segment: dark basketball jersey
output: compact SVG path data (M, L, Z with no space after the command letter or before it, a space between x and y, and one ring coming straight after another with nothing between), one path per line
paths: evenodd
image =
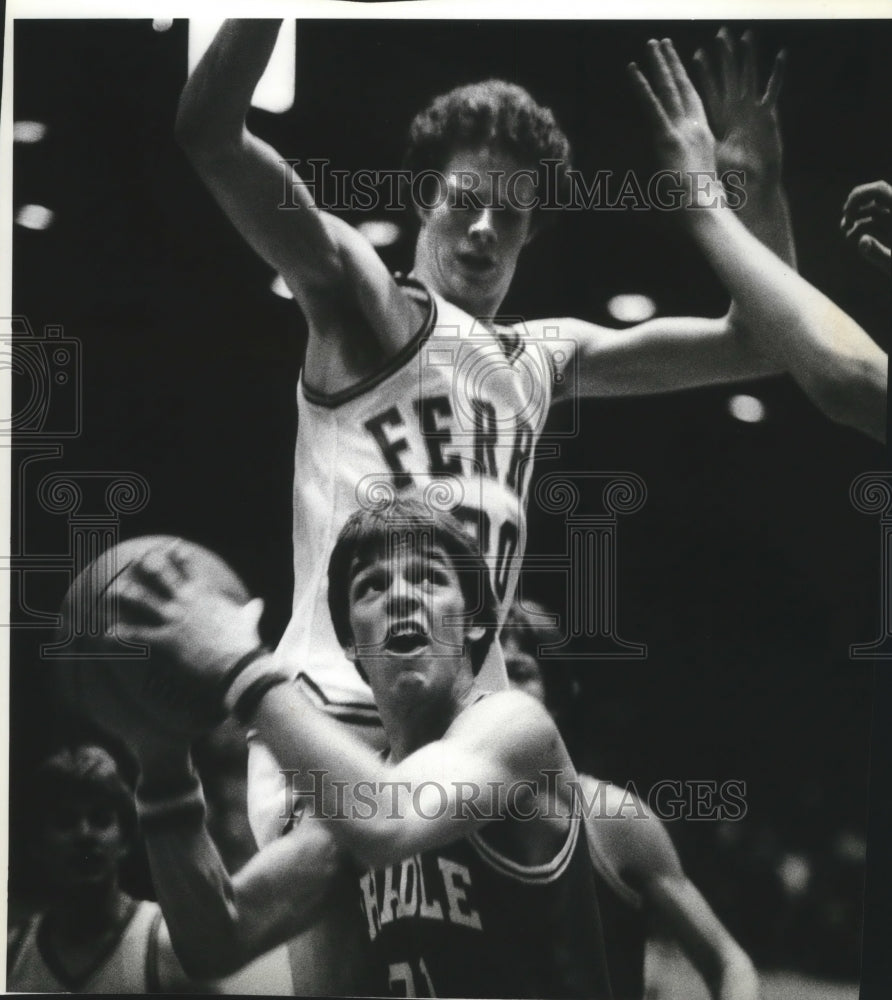
M532 867L521 865L494 850L480 833L360 876L361 901L375 962L373 992L385 995L425 997L576 997L601 1000L610 996L592 863L580 820L573 820L564 845L550 863Z
M644 968L647 931L644 915L639 902L632 902L629 892L619 890L613 881L603 877L600 871L596 871L596 884L610 978L614 1000L642 1000L644 993Z
M621 877L616 859L611 857L610 842L603 837L605 826L617 822L609 807L603 812L605 801L598 792L599 785L607 795L612 791L621 796L621 801L627 801L624 791L586 774L579 774L579 780L591 802L599 802L603 808L585 810L585 831L594 868L608 965L614 1000L640 1000L644 995L644 968L646 944L648 935L646 920L641 898Z

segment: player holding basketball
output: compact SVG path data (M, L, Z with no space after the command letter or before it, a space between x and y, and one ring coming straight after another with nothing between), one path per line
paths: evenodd
M666 828L641 800L627 789L579 772L581 802L587 838L596 873L608 964L615 1000L640 1000L672 993L671 964L660 957L674 955L679 948L701 975L714 1000L759 1000L759 980L751 961L714 913L701 893L687 876ZM540 647L560 642L560 630L543 625L550 613L540 604L527 600L513 604L500 635L510 687L524 691L547 706L560 726L555 679L538 660Z
M284 190L282 157L249 132L244 123L251 97L276 41L278 21L229 21L222 28L182 91L176 133L200 175L248 243L286 280L309 324L309 338L298 390L299 417L295 464L295 593L293 617L281 645L290 662L301 662L309 692L334 713L358 722L370 716L370 694L348 667L328 620L324 580L328 553L337 530L375 482L383 480L401 489L444 480L455 493L456 514L474 530L491 563L501 614L510 604L525 538L524 513L532 452L550 405L574 391L595 395L649 393L744 378L776 370L729 319L661 319L621 332L570 319L528 322L522 330L493 327L491 323L507 293L519 255L541 224L542 213L526 207L536 195L545 159L569 165L569 144L552 116L520 88L494 80L440 97L414 120L406 162L413 171L436 170L444 176L449 192L431 208L421 208L413 280L400 283L390 274L371 245L344 221L315 207L311 193L289 167ZM730 100L726 166L747 170L747 221L786 256L792 255L785 203L778 182L780 152L772 84L767 102ZM748 38L742 63L726 32L719 39L732 83L754 60ZM559 357L550 356L549 327L560 332ZM474 364L482 357L489 378L474 382ZM556 379L576 368L578 379Z
M260 256L283 277L307 319L309 334L299 385L294 491L294 596L291 620L278 650L280 662L300 671L300 689L340 720L361 726L371 742L380 731L371 692L346 660L328 617L325 569L333 540L349 514L373 495L382 482L401 490L438 484L450 493L454 511L477 536L492 571L500 622L511 601L525 544L526 497L532 456L551 404L576 392L592 395L642 394L743 379L780 370L737 325L733 313L721 319L660 319L620 332L573 319L535 321L505 330L493 322L510 285L519 255L542 222L531 205L542 181L543 161L558 161L561 178L569 162L569 145L549 110L537 106L523 89L498 81L458 89L436 100L413 121L406 162L413 171L436 170L445 178L445 196L420 209L413 275L407 281L393 278L371 245L343 220L318 209L302 179L245 126L251 98L277 40L278 21L227 21L185 85L177 115L177 135L195 168L236 227ZM780 150L773 83L766 101L739 99L732 86L754 59L748 39L741 59L726 32L719 39L727 78L728 138L720 147L727 157L720 167L746 170L747 200L741 211L758 236L792 259L788 214L779 181ZM349 929L335 907L329 930L293 951L296 992L349 992ZM280 834L288 819L281 768L259 741L251 741L249 806L252 828L261 846ZM481 674L490 687L505 686L504 666L496 643ZM559 349L546 333L559 333Z
M365 995L609 998L592 864L572 791L575 771L554 722L539 702L517 691L487 692L476 678L495 635L490 574L477 546L454 518L409 499L396 501L383 512L356 512L338 535L329 566L329 602L334 627L348 657L371 684L391 749L386 759L311 703L258 645L257 613L220 590L213 578L196 571L185 547L153 550L128 567L115 582L122 638L145 643L219 694L242 723L252 722L276 754L311 775L304 838L284 837L267 845L231 883L204 828L200 789L190 767L188 745L161 738L148 716L120 722L141 762L139 805L157 892L179 955L188 968L218 975L226 963L240 963L294 933L312 914L322 885L334 872L333 839L353 874L371 959L371 977L362 984Z

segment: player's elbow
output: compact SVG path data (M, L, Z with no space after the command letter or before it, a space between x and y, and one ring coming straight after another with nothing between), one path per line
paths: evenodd
M833 366L814 375L807 390L809 395L822 412L830 419L839 424L856 428L880 439L884 436L886 383L885 371L880 371L877 366L866 360L855 358L835 359Z

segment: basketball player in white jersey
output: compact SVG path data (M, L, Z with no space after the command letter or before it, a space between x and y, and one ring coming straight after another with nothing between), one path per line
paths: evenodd
M563 177L570 147L551 114L520 88L497 80L456 90L434 101L413 123L406 163L416 172L427 169L443 175L443 196L418 207L419 231L411 280L403 283L390 274L372 246L344 221L318 208L297 173L245 126L251 98L277 40L278 21L226 21L186 84L178 110L176 135L198 172L232 222L261 257L282 276L307 320L309 333L299 392L294 501L294 595L292 619L280 646L280 661L298 671L301 689L332 714L371 733L379 732L370 691L341 651L328 619L325 568L332 541L352 510L381 499L382 490L419 490L431 503L452 507L476 533L488 557L502 617L511 600L525 541L525 504L532 452L551 403L576 392L591 395L643 394L749 378L778 371L778 364L736 323L733 312L720 319L662 318L621 332L574 319L536 320L506 331L493 322L510 285L519 255L541 222L533 204L549 159ZM731 86L753 60L749 47L742 61L726 34L720 44L727 70L728 137L722 167L746 170L747 198L741 212L758 237L792 260L788 214L779 179L780 151L773 86L766 102L753 92L743 101ZM256 740L252 743L248 795L252 828L260 845L280 835L289 822L281 766ZM303 957L293 952L296 992L347 992L345 950L336 933L307 944ZM496 645L481 674L490 686L505 686L504 667ZM331 969L334 981L318 979L319 968Z
M700 891L687 876L666 827L631 790L579 772L580 798L590 853L594 864L608 966L615 1000L639 1000L673 994L674 957L680 950L700 973L714 1000L759 1000L759 979L750 959L717 917ZM555 697L558 679L538 658L540 647L557 644L562 637L558 628L540 624L550 618L547 608L526 598L512 605L500 636L510 686L543 702L561 727L560 699Z

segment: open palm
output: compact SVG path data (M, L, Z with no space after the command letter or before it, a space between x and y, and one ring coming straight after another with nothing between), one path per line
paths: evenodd
M745 180L774 181L781 175L783 151L778 111L778 101L786 58L785 52L778 53L764 92L759 85L756 52L752 33L746 30L737 44L727 28L722 28L716 37L717 70L703 48L697 51L694 58L699 70L700 90L712 130L716 138L716 159L719 172L741 171Z

